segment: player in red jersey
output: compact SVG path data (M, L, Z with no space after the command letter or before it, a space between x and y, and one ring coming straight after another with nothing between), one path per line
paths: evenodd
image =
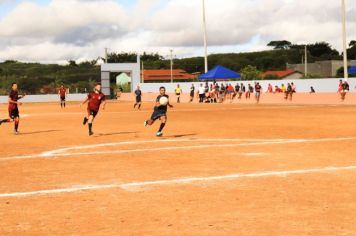
M17 83L14 83L13 82L11 91L9 95L8 106L9 115L9 119L1 120L0 121L0 126L2 123L6 123L15 122L14 129L14 133L17 134L18 134L18 130L20 119L18 106L20 106L23 104L22 103L18 101L23 98L25 95L22 96L18 95L18 87Z
M61 108L65 108L66 106L66 97L67 91L65 87L63 86L65 85L61 85L58 91L58 94L60 98L60 102Z
M83 125L85 125L88 123L89 132L89 136L91 136L94 134L92 130L92 126L93 122L99 111L101 104L103 104L103 111L105 108L106 103L105 99L105 95L101 92L101 85L97 84L95 87L94 91L89 93L87 98L81 105L81 106L88 102L88 106L87 110L88 112L88 116L84 118Z

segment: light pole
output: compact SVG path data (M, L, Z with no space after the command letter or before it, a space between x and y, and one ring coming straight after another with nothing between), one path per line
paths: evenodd
M170 63L171 77L171 83L173 83L173 51L171 48L170 53L170 59L171 63Z
M342 22L343 40L343 51L344 69L344 78L347 82L348 78L348 66L347 49L347 41L346 24L346 7L345 0L341 0L342 2Z
M202 0L203 16L203 32L204 44L205 60L205 73L208 72L208 57L207 40L207 36L206 19L205 2L205 0Z

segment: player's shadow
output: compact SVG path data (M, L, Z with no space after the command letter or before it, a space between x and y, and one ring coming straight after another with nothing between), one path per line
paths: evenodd
M94 137L98 137L111 136L120 135L131 134L135 134L138 132L117 132L113 133L108 133L104 134L100 133L95 135Z
M167 138L182 138L187 137L194 136L198 135L195 133L193 134L182 134L176 135L166 136L163 137Z
M22 133L21 131L20 135L30 135L39 134L48 133L61 132L65 130L42 130L44 131L40 131L26 132Z

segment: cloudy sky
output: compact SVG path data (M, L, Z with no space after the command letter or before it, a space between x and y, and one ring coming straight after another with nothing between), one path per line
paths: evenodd
M11 59L26 61L35 61L45 63L57 62L62 63L70 59L79 60L94 59L102 55L106 46L110 51L158 52L166 56L172 48L177 57L198 56L203 54L202 43L202 23L201 0L0 0L0 61ZM267 49L266 45L269 41L284 39L297 43L310 43L318 41L326 41L331 43L334 48L341 50L341 0L206 0L208 29L209 53L226 52L241 52ZM348 40L356 39L356 0L346 0L348 15Z

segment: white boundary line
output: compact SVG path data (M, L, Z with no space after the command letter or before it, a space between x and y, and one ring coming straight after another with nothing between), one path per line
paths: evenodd
M244 178L252 178L275 177L284 177L292 175L297 175L318 173L322 173L344 171L356 171L356 166L348 166L344 167L330 167L310 169L293 170L250 173L245 174L241 173L234 174L228 175L205 177L199 177L181 178L166 180L149 181L118 184L93 185L76 187L53 189L24 192L0 193L0 198L15 198L36 196L45 195L50 195L59 194L80 192L87 191L95 191L111 189L123 189L129 191L134 188L139 188L152 186L183 185L191 184L200 182L204 182L223 181L239 179Z
M229 139L197 139L175 140L173 139L165 140L139 141L112 143L93 145L81 146L77 146L55 150L39 154L19 156L7 157L0 157L0 162L17 160L36 159L45 159L62 157L81 156L87 155L120 154L130 153L163 151L178 150L196 149L213 148L211 147L220 148L247 146L269 145L288 144L307 143L330 142L335 142L356 140L356 137L351 137L347 138L335 138L313 139L302 139L280 140L259 141L255 142L242 143L220 144L193 145L187 146L175 146L163 147L151 148L135 149L104 151L76 152L65 153L65 151L70 150L75 150L96 148L100 147L115 146L130 144L157 143L180 142L215 142L228 141ZM236 139L236 142L241 141L241 139ZM234 142L234 140L230 138L230 142Z

